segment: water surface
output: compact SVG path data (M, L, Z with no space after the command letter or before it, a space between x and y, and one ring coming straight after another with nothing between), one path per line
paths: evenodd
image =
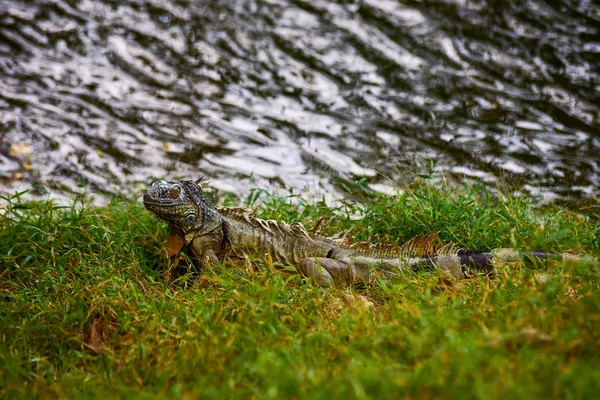
M0 191L30 188L35 181L67 196L84 191L135 193L156 178L210 177L219 188L243 194L250 185L273 190L309 188L313 192L335 192L338 182L351 182L366 176L372 189L380 190L409 181L415 173L426 173L433 160L436 176L480 181L543 194L546 199L593 199L600 191L600 4L590 1L497 0L396 1L392 0L326 1L38 0L0 0Z

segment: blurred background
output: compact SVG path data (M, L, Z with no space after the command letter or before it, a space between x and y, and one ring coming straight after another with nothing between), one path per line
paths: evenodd
M0 0L0 193L29 189L41 195L45 186L58 198L86 192L136 194L155 179L212 178L214 187L244 196L252 186L277 192L307 189L316 194L339 192L339 185L366 178L365 187L382 192L409 182L418 174L452 182L484 182L488 185L543 195L543 200L594 201L600 191L600 5L594 1L545 0L299 1L103 0Z

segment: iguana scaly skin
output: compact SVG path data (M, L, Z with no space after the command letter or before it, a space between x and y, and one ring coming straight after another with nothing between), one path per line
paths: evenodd
M470 269L487 271L492 269L492 260L517 261L523 257L548 258L566 261L582 261L579 257L569 254L535 252L520 253L511 249L497 249L490 251L446 251L441 254L424 257L405 257L384 252L358 250L339 244L334 241L308 233L301 224L259 219L241 208L214 207L203 194L200 185L190 179L177 182L157 181L148 189L143 198L145 208L170 224L170 231L167 243L167 257L178 253L185 244L204 267L212 267L229 255L239 256L248 250L270 255L273 261L281 264L294 266L304 275L313 279L319 284L341 286L372 282L375 277L387 277L424 266L436 266L441 270L457 278L463 278Z

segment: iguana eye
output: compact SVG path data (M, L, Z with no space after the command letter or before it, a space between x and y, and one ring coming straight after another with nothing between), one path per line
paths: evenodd
M195 213L192 212L187 215L185 219L185 224L188 226L192 226L195 221L196 216Z
M177 198L179 195L181 190L179 186L177 185L173 185L175 186L170 187L168 191L168 195L173 199Z

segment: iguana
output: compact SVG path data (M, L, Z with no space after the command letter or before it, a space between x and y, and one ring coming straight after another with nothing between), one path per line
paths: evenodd
M405 271L425 266L437 266L440 270L458 278L465 278L470 270L488 271L492 269L492 260L516 261L526 257L553 259L576 262L583 261L580 257L570 254L531 252L521 253L512 249L504 248L487 251L444 251L440 254L417 257L406 257L386 251L360 250L317 235L309 234L300 222L290 224L280 221L258 219L244 209L213 206L205 196L200 183L189 180L182 180L178 182L160 181L154 183L143 196L144 205L151 212L168 223L170 227L166 256L170 257L179 252L185 244L202 266L212 267L223 260L226 255L239 255L250 249L262 254L268 253L274 262L295 267L304 275L325 286L333 285L340 286L367 283L380 276L386 278Z

